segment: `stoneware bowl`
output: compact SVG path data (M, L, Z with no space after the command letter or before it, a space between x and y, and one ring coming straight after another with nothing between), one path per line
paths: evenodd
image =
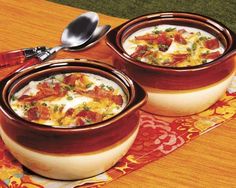
M113 51L113 62L116 67L124 71L130 76L144 87L148 94L148 101L143 109L151 113L170 116L180 116L194 114L202 111L208 108L212 105L224 94L234 75L235 69L235 61L233 57L236 52L236 35L222 24L210 18L195 14L176 12L167 12L163 13L156 13L142 16L131 20L111 30L107 35L106 42ZM182 26L186 26L200 29L209 33L216 37L223 45L225 49L224 53L219 57L213 61L201 65L189 67L181 67L177 68L173 67L167 67L155 66L138 61L127 54L122 45L127 38L129 36L136 31L146 27L162 25L161 24L177 25Z
M134 141L139 129L139 114L137 110L146 102L146 93L141 87L126 76L108 65L93 61L81 59L63 59L61 60L56 60L38 65L33 66L7 77L0 82L1 94L0 100L1 108L0 113L1 135L4 142L15 158L28 168L37 173L43 176L56 179L67 180L80 179L93 176L103 172L110 168L120 159L124 156ZM116 82L124 91L128 98L126 107L120 113L109 119L101 122L90 125L71 128L57 128L44 125L40 125L28 121L18 116L10 107L9 101L13 93L18 90L32 80L36 80L56 73L77 72L81 71L100 75Z

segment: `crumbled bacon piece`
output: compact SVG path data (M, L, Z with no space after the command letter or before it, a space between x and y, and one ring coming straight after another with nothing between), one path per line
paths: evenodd
M184 61L188 58L190 54L172 54L172 61L168 62L165 63L166 66L175 66L179 63L183 62Z
M148 49L146 45L138 45L136 48L134 53L130 55L132 56L130 57L136 58L144 56L147 51L147 49Z
M95 97L97 97L99 99L106 98L110 98L111 95L112 97L112 91L103 89L104 88L99 88L97 85L94 89L94 93Z
M83 122L82 118L78 117L76 120L76 125L79 126L85 125L84 120Z
M44 120L48 120L50 117L50 115L49 108L43 105L39 105L38 108L39 118Z
M177 32L181 34L188 32L184 29L179 29Z
M137 40L143 40L150 41L154 40L158 38L158 35L156 34L145 34L147 35L137 36L134 38Z
M24 101L27 102L32 101L32 96L27 95L23 95L21 96L20 96L18 100L20 101Z
M172 42L172 39L171 38L167 36L166 32L162 32L158 34L147 34L142 36L138 36L134 38L137 40L144 40L150 43L154 44L158 44L159 46L159 50L162 51L167 51ZM136 53L132 55L132 57L136 55ZM140 50L138 49L136 49L136 52ZM144 52L143 54L145 54Z
M190 54L172 54L173 60L174 63L181 62L187 59L189 55Z
M202 56L201 57L205 59L215 59L221 55L222 54L218 51L214 51L216 52L206 53L208 54L202 54Z
M72 108L70 108L66 111L65 116L72 116L75 110Z
M27 112L27 116L28 120L32 121L33 120L38 120L39 118L38 110L37 107L34 107L30 108Z
M49 83L45 82L41 83L40 82L37 86L38 91L39 90L36 94L37 95L32 96L26 95L22 95L19 99L20 101L29 102L35 101L38 100L49 97L53 96L58 97L62 97L66 95L67 91L62 89L59 83L57 83L54 85L50 86Z
M84 110L80 111L77 115L77 117L85 118L89 120L90 120L95 123L96 122L102 121L102 115L96 112L95 112L88 110Z
M213 50L219 48L219 41L215 38L207 40L204 42L204 46L209 49Z
M67 91L62 88L59 83L56 83L54 87L53 86L54 92L54 94L53 95L58 97L62 97L66 95Z
M180 44L187 44L187 42L183 36L182 35L182 34L177 32L174 36L174 41Z
M40 120L38 119L46 120L50 119L50 115L48 107L43 105L37 105L39 106L35 106L31 108L27 111L27 114L28 120Z
M112 97L111 98L114 103L121 106L123 103L123 99L121 95L112 95Z
M43 83L39 83L37 86L37 89L39 89L39 92L44 96L50 96L54 94L55 92L54 88L53 87L48 84L50 83L45 82L41 82Z
M69 85L74 86L77 79L78 79L78 75L74 74L71 74L65 77L64 78L64 83Z
M72 74L70 75L65 77L64 79L64 83L69 85L71 86L75 86L75 85L82 88L86 88L87 83L86 80L86 76L83 74Z
M112 101L118 105L122 105L123 103L123 99L121 95L113 95L113 91L112 90L108 90L101 88L97 86L95 86L93 90L84 91L79 89L76 90L77 93L93 98L96 100L100 100L106 98Z
M172 41L172 39L171 38L167 36L166 32L163 32L159 34L156 40L156 43L159 45L165 45L169 47L171 45Z

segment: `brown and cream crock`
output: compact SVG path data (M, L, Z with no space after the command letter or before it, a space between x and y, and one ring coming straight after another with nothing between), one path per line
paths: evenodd
M155 13L142 16L133 19L111 30L107 35L106 42L113 51L113 62L116 67L126 72L129 76L142 85L148 94L148 103L142 108L147 111L156 114L171 116L180 116L194 114L202 111L208 108L216 102L225 92L235 73L235 60L234 55L236 52L236 35L229 29L222 24L210 18L195 14L179 12L164 12L162 13ZM174 25L188 27L199 29L211 34L218 39L225 49L223 54L219 57L212 61L204 64L188 67L174 67L156 66L142 62L130 56L124 48L123 44L128 37L135 32L141 29L153 26L163 25L162 24Z
M105 171L111 167L123 156L124 156L134 141L139 129L139 114L138 109L146 102L146 93L139 85L124 74L120 72L108 65L93 61L82 59L63 59L61 60L56 60L42 64L36 65L20 71L16 74L12 74L4 79L0 83L1 87L0 108L1 137L8 148L15 158L28 168L39 174L50 178L66 180L79 179L85 178L96 175ZM84 72L96 74L111 80L118 84L123 90L127 97L127 103L124 109L118 114L111 118L104 121L89 125L81 126L70 128L62 128L52 127L28 121L18 116L11 108L9 102L11 97L14 93L32 80L39 80L52 74L59 73L69 73L71 72Z

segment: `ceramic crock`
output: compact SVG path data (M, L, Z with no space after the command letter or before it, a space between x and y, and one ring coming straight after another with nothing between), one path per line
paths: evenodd
M236 35L229 29L217 21L201 15L179 12L164 12L162 13L154 13L138 17L128 21L121 25L111 30L106 37L106 42L113 52L113 63L117 68L126 72L129 76L142 85L148 94L148 103L142 108L147 111L156 114L170 116L181 116L193 114L200 112L208 108L216 102L225 92L235 73L235 62L234 55L236 52ZM128 55L122 45L127 38L134 32L146 27L162 25L160 24L165 24L192 27L208 32L217 38L223 45L225 49L224 53L219 57L213 61L200 65L189 67L164 67L147 64L135 59Z
M0 92L2 93L0 97L0 112L1 136L7 147L16 159L20 161L24 166L41 175L51 178L65 180L81 179L93 176L103 172L112 167L118 160L124 156L134 141L139 129L139 114L138 109L146 102L146 93L136 82L132 81L129 77L110 66L99 62L82 59L64 59L60 60L56 60L33 66L20 71L16 74L12 74L4 79L0 83ZM32 80L39 80L54 74L61 73L67 73L69 72L84 72L96 74L107 78L117 83L124 91L128 99L126 106L122 112L107 120L90 125L71 128L57 128L44 125L40 125L26 120L18 116L11 108L9 102L11 97L14 93Z

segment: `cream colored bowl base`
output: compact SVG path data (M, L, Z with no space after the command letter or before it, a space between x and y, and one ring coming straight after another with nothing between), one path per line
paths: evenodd
M224 94L232 79L234 75L234 71L232 74L222 81L219 82L208 87L204 87L199 89L194 90L172 91L159 90L153 91L152 89L144 87L148 94L148 101L146 105L142 109L145 111L155 114L169 116L184 116L194 114L202 111L208 108L212 105Z
M115 145L110 148L102 150L97 152L74 155L53 155L46 153L40 153L29 149L18 144L5 134L1 128L1 135L4 142L8 148L15 158L19 161L25 166L35 172L43 176L55 179L66 180L70 180L81 179L89 177L96 175L105 171L111 167L120 159L125 155L130 147L134 141L138 132L138 126L135 131L127 138L120 143Z

